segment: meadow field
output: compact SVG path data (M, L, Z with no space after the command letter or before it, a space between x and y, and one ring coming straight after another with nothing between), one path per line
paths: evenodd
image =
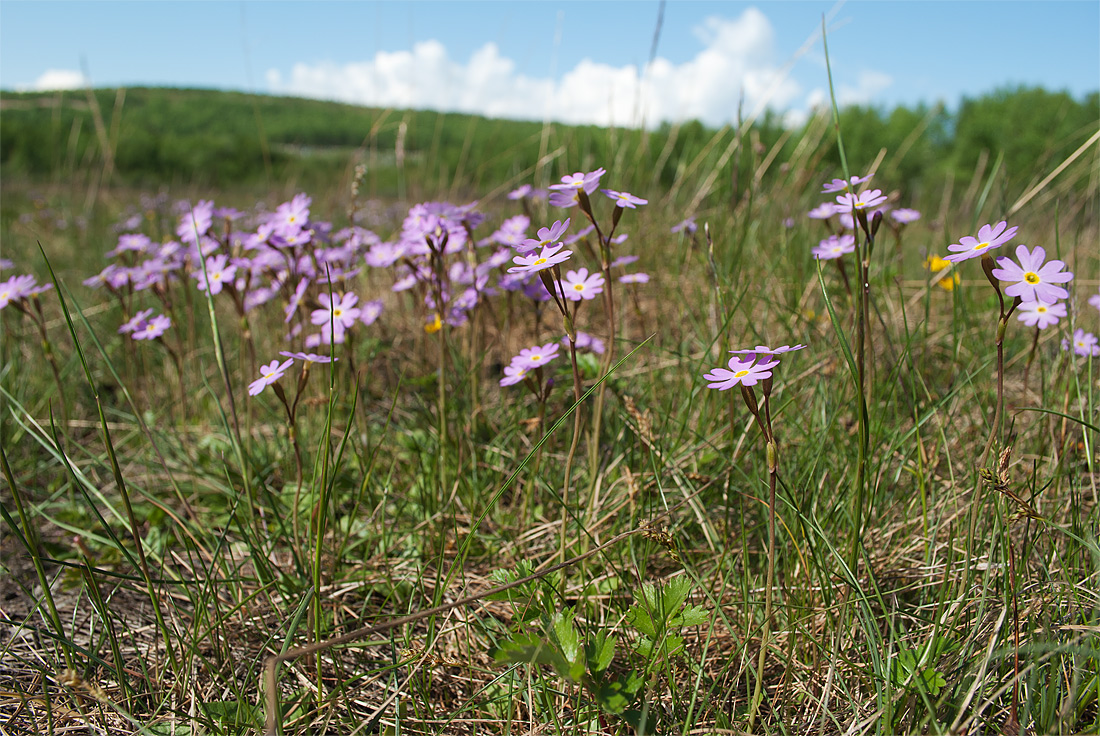
M941 111L825 110L795 131L768 117L716 132L689 123L648 132L590 129L223 97L226 125L202 138L211 107L185 92L101 90L72 98L4 94L0 258L0 729L14 734L1071 734L1100 732L1100 145L1096 106L1026 89L971 102L980 114L947 120ZM174 103L202 118L164 132Z

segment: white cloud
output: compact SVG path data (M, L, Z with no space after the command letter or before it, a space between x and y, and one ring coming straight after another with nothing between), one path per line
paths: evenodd
M83 88L87 85L87 80L83 73L75 70L55 69L49 69L30 84L17 85L18 91L36 91L67 90Z
M761 11L751 7L734 20L710 16L694 31L703 48L691 59L678 65L660 57L645 71L633 65L614 66L584 58L558 79L517 74L514 61L501 55L495 43L484 43L465 64L450 58L445 47L437 40L417 42L409 51L379 52L370 60L339 65L329 62L294 64L287 79L277 70L269 70L265 78L272 93L324 98L379 107L426 108L501 117L624 126L696 119L718 126L734 120L743 97L743 114L747 117L766 105L782 111L803 95L800 85L786 76L781 64L777 62L773 27ZM860 87L873 86L875 79L860 82Z

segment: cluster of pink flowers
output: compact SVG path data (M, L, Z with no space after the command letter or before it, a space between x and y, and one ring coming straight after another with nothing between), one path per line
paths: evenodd
M549 343L544 345L531 347L520 351L503 370L505 376L499 381L502 387L516 384L523 380L529 372L549 363L558 356L559 345L555 343Z
M869 181L874 175L854 176L849 180L834 179L823 185L822 194L836 194L835 201L822 203L807 213L809 218L827 221L836 218L837 230L822 240L812 250L813 257L818 260L835 260L856 250L855 231L858 225L857 216L864 215L869 222L877 213L888 214L896 230L919 219L921 215L917 210L906 208L892 209L888 203L888 197L879 189L860 190L860 186Z

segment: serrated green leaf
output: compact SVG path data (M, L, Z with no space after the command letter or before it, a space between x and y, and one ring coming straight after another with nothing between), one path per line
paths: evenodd
M572 609L555 613L552 619L551 625L552 635L564 658L571 663L581 662L581 638L573 622L575 615Z
M516 634L512 639L504 641L498 646L490 649L490 654L496 662L503 664L519 664L546 665L552 667L560 676L572 679L572 670L571 663L565 660L553 645L532 634Z
M612 636L608 636L603 632L599 632L586 644L586 654L589 670L594 673L602 672L608 668L613 659L617 640Z
M709 612L704 607L700 606L688 605L682 612L679 617L679 626L697 626L705 624L709 617Z

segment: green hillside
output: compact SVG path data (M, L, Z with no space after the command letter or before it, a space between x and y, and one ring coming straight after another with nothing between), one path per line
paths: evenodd
M779 117L770 114L739 131L710 129L696 121L647 131L499 120L463 114L375 109L322 101L195 89L136 88L44 93L0 93L0 165L5 178L58 179L92 171L109 176L112 182L132 185L267 186L288 182L314 189L346 184L355 163L367 164L367 193L404 192L407 185L429 192L464 185L479 192L602 165L615 168L622 182L640 188L666 187L715 175L712 197L733 198L755 176L774 176L793 155L835 164L835 143L818 118L797 130L785 130ZM847 108L841 118L848 149L871 161L882 148L899 181L915 191L938 186L948 177L964 185L1003 154L1004 186L1015 194L1066 157L1096 131L1100 112L1100 97L1094 93L1081 102L1065 94L1018 87L963 101L952 114L941 108ZM777 165L759 170L762 160Z

